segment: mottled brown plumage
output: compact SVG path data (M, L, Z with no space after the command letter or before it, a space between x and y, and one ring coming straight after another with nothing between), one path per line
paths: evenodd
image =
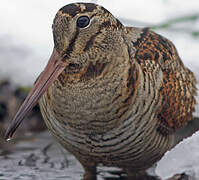
M47 67L38 79L33 89L14 120L13 124L7 133L7 139L11 136L20 123L24 115L28 112L41 96L40 103L41 112L48 127L61 144L77 158L83 166L85 170L84 180L96 179L96 167L101 164L105 166L114 166L122 168L127 174L129 179L139 176L163 156L165 152L173 146L173 139L176 130L184 126L191 119L195 104L196 86L196 81L192 72L184 66L172 42L146 28L124 27L112 14L102 7L91 3L78 3L65 6L58 11L53 23L53 31L55 47Z

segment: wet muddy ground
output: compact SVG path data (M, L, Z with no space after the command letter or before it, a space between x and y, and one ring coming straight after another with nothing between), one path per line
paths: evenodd
M59 144L55 142L48 132L43 133L28 135L24 138L19 141L14 145L9 146L9 148L0 151L0 180L56 180L54 179L64 180L81 179L81 175L83 170L78 162L74 158L74 157L61 148Z
M48 132L45 132L37 134L27 135L21 140L18 139L15 145L11 145L5 149L0 151L0 180L62 180L78 180L82 179L83 169L77 160L70 154L63 149L54 139ZM99 172L98 177L99 180L114 180L125 179L125 177L119 169L107 168L99 168L98 171ZM147 180L154 180L159 179L154 177L147 177Z

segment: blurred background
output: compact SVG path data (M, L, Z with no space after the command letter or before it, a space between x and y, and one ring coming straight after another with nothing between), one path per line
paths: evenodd
M7 0L1 2L0 11L0 75L0 153L3 153L3 158L10 153L19 141L24 140L25 135L32 140L27 142L34 145L32 148L38 150L38 143L34 144L35 140L44 138L47 143L43 144L42 149L49 145L49 134L35 136L35 132L42 132L45 128L38 109L37 105L23 124L14 141L8 144L3 141L3 134L5 129L26 96L29 90L36 78L43 69L47 62L53 48L53 39L51 29L53 19L57 11L64 5L75 2L74 0L59 0L55 1L51 0L19 0L15 1ZM97 3L105 7L125 25L143 27L150 27L157 32L171 40L175 45L184 64L190 68L195 74L199 83L199 1L197 0L133 0L114 0L110 1L106 0L93 0L88 1L82 0L78 0L78 2L90 2ZM35 157L29 156L32 152L29 151L25 157L29 157L28 161L24 160L23 164L35 162ZM5 173L1 176L6 180L6 176L10 180L12 173ZM0 166L0 178L2 172L6 169L5 166ZM195 116L199 116L199 107L197 104ZM198 129L194 123L193 130L189 134ZM14 162L19 163L19 159L15 159ZM42 144L43 141L36 141ZM24 148L24 141L21 146ZM24 155L19 156L23 159ZM10 167L7 160L8 165L6 167ZM22 174L18 174L20 178Z

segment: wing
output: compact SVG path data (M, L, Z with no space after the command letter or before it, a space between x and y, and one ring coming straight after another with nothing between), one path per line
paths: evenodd
M149 60L159 64L160 67L163 73L163 82L160 90L160 94L163 98L163 102L157 112L158 122L162 128L173 130L183 127L188 121L192 119L192 114L194 111L196 102L195 97L197 89L196 88L196 80L194 75L189 69L185 67L178 54L175 47L172 42L165 38L149 30L148 28L142 29L127 27L126 29L128 38L132 38L131 42L136 49L134 57L143 70L146 69L146 64L145 62ZM137 33L136 38L135 37L136 31Z

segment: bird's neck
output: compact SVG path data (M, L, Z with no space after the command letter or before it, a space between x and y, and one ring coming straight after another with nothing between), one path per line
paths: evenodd
M116 116L120 116L115 112L111 112L101 113L102 110L107 108L107 104L114 102L109 108L114 108L116 112L119 108L119 102L128 99L127 95L133 94L127 89L128 83L131 79L129 79L129 75L131 75L131 71L128 70L135 67L131 66L127 48L121 47L122 51L118 51L118 52L101 55L97 61L88 65L83 72L75 74L67 74L64 72L53 84L48 90L46 94L44 95L44 99L48 100L49 107L54 114L55 119L58 121L62 121L66 123L71 127L84 129L84 126L88 126L87 129L94 130L101 132L107 131L118 126L121 122L119 120ZM107 120L108 123L112 117L116 117L111 121L111 125L103 128L99 128L94 121L97 117L97 122L101 122L103 127ZM106 63L102 60L106 58ZM138 70L132 69L136 72ZM123 112L118 111L119 114ZM102 61L104 63L99 63Z

